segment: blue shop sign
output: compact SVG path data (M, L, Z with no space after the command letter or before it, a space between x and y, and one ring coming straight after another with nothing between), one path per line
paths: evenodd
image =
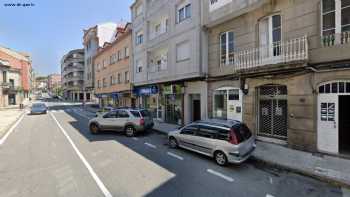
M157 94L159 91L158 87L155 85L151 85L153 86L149 86L137 88L136 87L133 91L133 93L138 96L147 95Z

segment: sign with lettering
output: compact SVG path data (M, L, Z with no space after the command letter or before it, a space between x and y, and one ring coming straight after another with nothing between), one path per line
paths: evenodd
M209 0L209 11L211 12L222 7L227 4L233 1L231 0Z

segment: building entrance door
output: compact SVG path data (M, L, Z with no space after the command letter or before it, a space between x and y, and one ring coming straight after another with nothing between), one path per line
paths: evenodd
M201 120L201 105L200 100L193 100L192 107L193 105L192 116L193 114L192 120L195 121Z
M266 137L270 137L275 138L282 140L287 140L287 115L288 111L287 102L287 87L278 85L265 85L258 89L259 102L258 111L259 116L258 117L259 120L258 135Z
M350 105L350 95L343 95L339 96L339 148L341 153L344 154L350 154L350 117L349 113Z

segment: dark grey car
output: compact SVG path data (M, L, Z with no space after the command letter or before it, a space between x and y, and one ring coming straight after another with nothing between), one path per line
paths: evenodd
M46 114L47 112L47 106L43 103L33 103L31 107L31 112L29 113L34 114Z

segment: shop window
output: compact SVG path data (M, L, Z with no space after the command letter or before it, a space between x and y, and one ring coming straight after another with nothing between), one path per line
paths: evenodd
M330 93L330 84L326 84L325 87L325 93Z
M226 118L227 114L227 91L225 90L216 90L214 94L214 112L213 116L216 118Z
M235 90L229 90L229 95L228 100L239 100L239 90L237 89L233 89Z
M332 83L331 85L332 89L332 93L338 93L338 83Z

